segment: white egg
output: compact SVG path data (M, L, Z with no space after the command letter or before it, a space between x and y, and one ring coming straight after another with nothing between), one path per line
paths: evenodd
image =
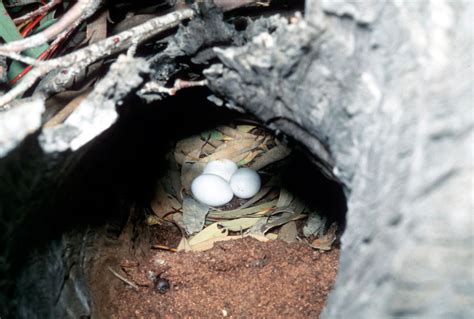
M257 194L260 189L261 185L261 181L260 177L257 172L249 168L239 168L234 174L231 178L230 182L230 186L235 196L245 199L250 198Z
M238 168L236 164L232 161L228 159L222 159L220 160L214 160L209 162L205 167L203 171L203 174L212 174L217 175L221 177L227 181L230 181L231 176L236 172Z
M229 202L233 197L233 193L228 182L221 177L213 174L202 174L193 180L191 186L191 190L193 195L195 199L204 204L211 206L220 206L225 204Z

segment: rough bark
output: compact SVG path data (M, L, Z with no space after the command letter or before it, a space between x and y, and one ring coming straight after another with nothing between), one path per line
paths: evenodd
M265 18L250 24L242 39L248 43L239 47L215 50L221 63L211 66L205 73L215 94L227 100L227 105L247 110L266 122L268 126L294 137L308 148L328 176L344 183L348 201L347 227L343 237L340 269L336 285L323 314L323 318L384 318L388 317L469 318L474 316L473 244L472 189L473 164L472 153L473 133L472 94L472 28L473 6L467 1L442 1L422 2L404 1L308 0L304 19L295 16L290 23L277 17ZM29 249L28 241L43 238L49 229L37 229L36 224L48 217L48 208L62 176L82 152L53 154L43 153L36 135L32 135L0 161L1 224L0 231L3 248L0 263L0 272L18 275L16 294L2 296L0 306L2 314L13 297L23 316L75 317L90 314L90 305L83 282L82 266L93 253L86 253L87 244L93 237L87 229L58 236L63 230L53 223L54 236L44 250L35 252L19 275L13 271ZM97 100L95 112L105 115L108 126L117 115L110 111L141 81L139 75L145 68L140 60L132 60L134 87L117 85L107 77L96 92ZM42 143L57 151L73 147L70 143L83 132L88 136L80 141L88 142L96 133L86 134L90 128L86 120L74 130L56 134L43 134ZM3 275L0 284L2 294L13 284Z
M472 151L473 140L472 85L472 27L473 7L470 2L451 1L413 2L348 1L307 1L306 20L290 24L279 22L276 31L261 34L245 46L217 51L223 65L212 66L206 74L213 89L256 115L273 127L297 138L325 163L346 187L348 198L347 228L343 236L340 269L335 287L322 318L384 318L388 317L469 318L474 316L474 301L472 189L473 164Z

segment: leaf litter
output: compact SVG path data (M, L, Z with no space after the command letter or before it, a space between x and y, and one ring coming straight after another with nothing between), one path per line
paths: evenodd
M230 123L229 125L222 125L177 141L167 157L168 163L168 173L159 182L153 199L150 204L153 211L159 219L155 220L149 218L150 224L157 224L162 217L173 222L181 228L189 237L182 238L176 251L202 251L212 248L215 243L250 236L262 242L279 238L287 242L294 242L306 238L320 236L310 244L316 249L328 251L334 241L332 233L323 234L325 220L307 207L303 201L281 185L280 178L281 170L271 170L273 164L283 161L291 155L291 150L283 143L257 125L237 124ZM191 193L191 182L201 174L208 161L229 158L240 167L245 166L258 170L266 169L260 173L264 182L260 191L252 198L245 200L235 198L229 203L221 207L209 207L194 200ZM305 225L298 221L307 218Z

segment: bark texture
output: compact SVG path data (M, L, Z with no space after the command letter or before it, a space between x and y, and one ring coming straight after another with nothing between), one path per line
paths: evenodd
M121 65L132 73L127 77L135 79L131 85L120 85L124 79L104 78L91 97L71 118L73 122L43 133L30 136L19 145L2 144L8 154L0 162L0 241L2 245L0 260L0 314L8 314L6 309L16 305L15 313L25 317L77 317L90 315L91 307L83 272L85 265L94 254L89 245L95 238L94 230L87 228L67 232L59 219L54 221L49 210L62 180L88 146L71 153L93 138L114 121L117 116L113 108L141 83L141 74L152 67L152 79L161 80L160 74L172 75L174 57L185 55L207 64L216 54L220 62L207 68L205 74L215 95L227 101L225 105L253 113L274 129L292 136L308 148L326 174L344 185L348 200L347 226L343 238L340 268L335 288L323 313L323 318L474 318L473 227L473 120L472 101L473 5L468 1L446 1L307 0L305 17L296 16L289 20L274 16L253 21L240 36L229 40L213 53L209 47L220 44L211 37L190 37L189 50L183 50L177 38L170 50L145 64L141 59L125 59ZM97 121L104 116L100 130L80 114L89 114L92 107ZM197 21L189 24L206 31L206 26ZM120 70L112 68L110 77L122 74ZM160 72L154 62L166 63ZM73 229L77 225L73 219L66 228ZM44 247L33 252L30 246ZM32 245L44 239L45 245Z
M252 112L275 128L293 136L307 146L346 187L348 198L347 228L343 236L341 263L336 285L322 318L377 318L400 317L435 318L470 318L474 316L473 229L472 203L473 149L472 27L473 7L470 2L454 1L415 2L411 1L310 1L306 5L305 19L290 24L274 19L274 25L245 46L217 51L222 64L210 67L205 73L214 91Z

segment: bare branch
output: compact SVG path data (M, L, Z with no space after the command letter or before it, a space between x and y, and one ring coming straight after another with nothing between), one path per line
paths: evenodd
M165 30L169 29L176 26L183 20L188 19L193 17L195 13L192 9L182 9L157 18L152 19L138 26L114 36L108 38L84 48L71 53L62 57L43 62L26 75L20 83L7 93L0 97L0 107L4 106L15 98L23 93L36 82L37 79L54 69L59 68L68 68L73 67L80 70L94 62L105 57L128 48L137 38L142 42ZM0 53L12 57L11 53L4 53L0 51Z
M13 20L16 25L18 25L22 23L38 16L51 10L53 7L62 2L62 0L53 0L48 3L42 6L35 10L24 15Z
M188 81L177 79L174 84L173 87L169 88L162 86L159 82L153 81L146 83L139 93L145 94L150 93L164 93L170 95L175 95L179 90L187 88L201 86L205 86L208 84L207 80L195 81Z

